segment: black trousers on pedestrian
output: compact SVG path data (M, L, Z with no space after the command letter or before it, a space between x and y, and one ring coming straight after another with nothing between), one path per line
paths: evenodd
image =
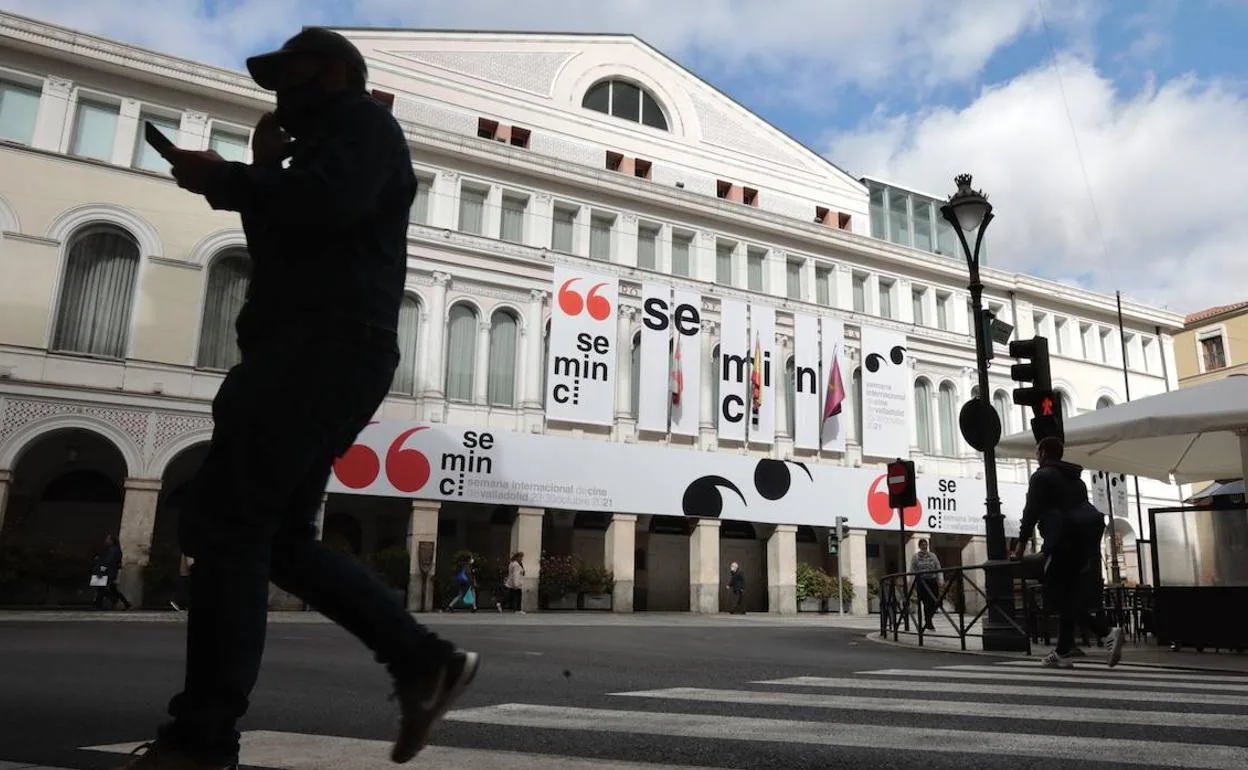
M132 606L130 602L119 590L115 579L111 579L106 587L96 587L95 592L94 607L101 610L106 600L115 608L118 603L122 604L128 609Z
M1080 627L1100 638L1108 634L1110 629L1102 614L1092 610L1093 602L1100 596L1091 596L1089 590L1083 563L1075 560L1054 557L1045 573L1044 592L1045 600L1058 614L1058 640L1055 652L1063 656L1068 655L1074 650L1076 627Z
M939 582L934 578L920 577L917 582L917 589L922 609L922 623L930 629L933 625L937 612L938 604Z
M732 610L731 611L732 614L746 614L745 605L745 591L742 587L741 589L733 589L733 593L735 598Z
M160 729L157 742L208 762L236 762L240 739L235 723L247 710L265 646L269 582L296 596L359 638L399 681L409 681L439 666L453 650L450 644L423 630L384 584L356 561L323 545L317 538L315 519L335 458L343 453L371 420L389 389L400 356L393 334L306 323L269 332L266 339L243 351L242 362L229 371L213 403L214 430L208 454L193 483L193 502L181 515L178 528L183 552L196 559L190 575L185 684L168 706L173 721Z
M516 611L520 611L522 608L522 596L523 592L521 588L507 588L507 599L508 609Z

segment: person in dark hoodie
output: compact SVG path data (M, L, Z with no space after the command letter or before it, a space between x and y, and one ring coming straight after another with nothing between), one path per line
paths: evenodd
M1120 662L1125 635L1121 627L1109 628L1104 619L1088 610L1082 588L1084 575L1099 560L1100 514L1090 507L1087 488L1081 477L1083 467L1062 460L1064 449L1062 442L1054 437L1045 437L1037 446L1038 468L1030 478L1015 556L1022 560L1027 545L1038 527L1043 541L1041 552L1045 561L1044 579L1045 601L1057 610L1059 617L1058 645L1041 663L1048 668L1072 668L1076 625L1082 626L1106 641L1109 651L1108 666L1113 667ZM1090 509L1096 518L1086 525L1081 515Z

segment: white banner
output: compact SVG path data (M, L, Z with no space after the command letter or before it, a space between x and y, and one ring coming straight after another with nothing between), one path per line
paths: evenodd
M821 369L822 375L819 392L819 410L821 449L844 453L846 448L846 437L855 412L849 389L852 381L852 372L846 368L848 359L845 351L843 322L837 319L823 317L822 322ZM852 399L861 398L860 394L854 393Z
M907 362L906 336L902 333L863 325L861 329L861 345L864 435L862 441L864 455L879 458L908 458L910 450L910 436L908 413L913 390L910 367Z
M752 458L729 452L715 452L396 421L371 423L334 467L327 492L558 509L719 518L765 523L829 526L839 514L854 528L897 530L898 521L888 506L885 470ZM962 477L922 475L917 478L919 504L903 513L907 528L927 532L983 534L984 482ZM1000 489L1008 536L1016 536L1025 494L1025 485L1002 483Z
M748 426L749 442L768 445L774 444L777 407L775 381L784 374L783 361L779 361L775 351L775 310L774 306L751 304L750 309L750 327L749 347L750 363L749 372L750 384L747 401L751 418ZM756 385L758 390L756 398L755 393Z
M559 265L554 270L551 325L547 377L546 412L548 419L612 426L613 417L617 359L617 327L618 280L614 277Z
M673 298L673 325L676 343L673 352L674 363L678 366L679 377L679 398L673 398L671 412L671 432L676 435L698 436L700 432L701 389L703 334L701 326L702 298L700 294L676 288Z
M823 391L820 361L819 330L819 320L815 315L794 314L794 352L795 380L793 393L794 431L794 447L804 449L818 449L822 403L820 395Z
M647 282L642 285L642 296L640 370L634 381L639 389L638 400L638 429L647 431L667 433L669 412L672 401L671 374L672 320L671 286Z
M720 353L717 367L719 374L719 402L716 406L718 433L718 438L745 442L746 436L746 424L751 418L749 391L750 359L746 304L737 300L723 299L721 305Z

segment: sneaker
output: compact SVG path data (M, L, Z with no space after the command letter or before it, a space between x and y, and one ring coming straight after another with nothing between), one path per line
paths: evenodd
M424 748L432 729L454 702L472 682L479 665L479 656L476 652L456 651L442 667L425 679L400 686L397 693L400 704L401 715L399 735L392 750L391 759L397 763L407 762Z
M1041 665L1045 667L1067 669L1073 668L1073 661L1068 657L1058 655L1057 651L1053 651L1043 659Z
M1125 635L1123 627L1119 626L1112 629L1106 638L1106 645L1109 649L1109 654L1107 662L1108 667L1114 667L1120 662L1125 641Z
M237 770L237 763L214 763L190 757L173 749L159 747L154 743L147 743L139 746L131 752L134 756L116 770Z

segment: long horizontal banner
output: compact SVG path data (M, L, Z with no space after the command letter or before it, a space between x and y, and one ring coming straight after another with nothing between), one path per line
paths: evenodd
M897 529L895 513L889 509L884 469L854 468L755 458L733 454L397 421L371 423L335 466L328 492L574 510L734 519L761 523L831 526L838 515L846 517L851 528ZM907 528L928 532L983 534L984 486L980 480L922 474L918 479L919 505L904 512ZM1026 490L1022 484L1001 484L1007 534L1016 535Z

